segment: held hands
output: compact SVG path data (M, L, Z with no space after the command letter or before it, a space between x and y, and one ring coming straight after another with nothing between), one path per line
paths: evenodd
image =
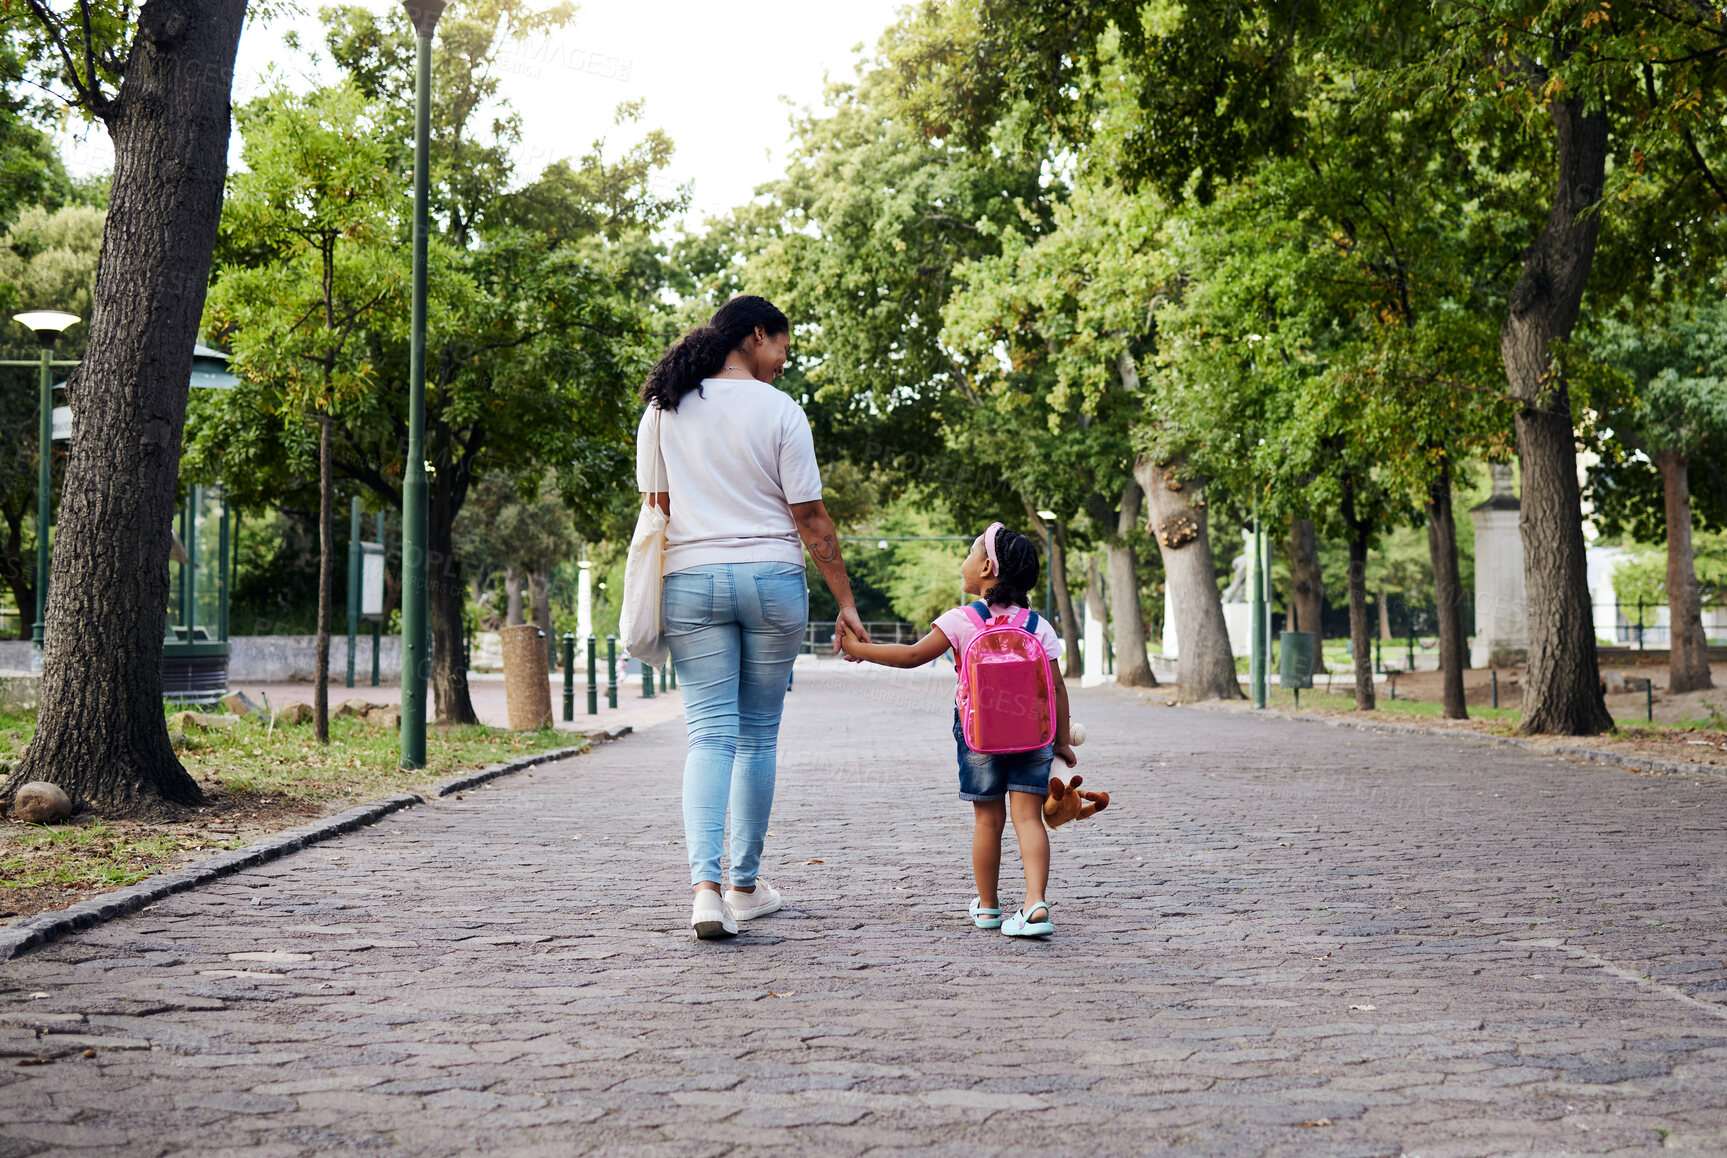
M834 654L838 654L843 650L850 662L861 662L862 657L852 648L857 643L867 643L872 642L854 606L847 606L841 608L835 623L833 646Z

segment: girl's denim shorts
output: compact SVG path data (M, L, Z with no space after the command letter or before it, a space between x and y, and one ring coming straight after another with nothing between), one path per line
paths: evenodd
M1053 746L1021 752L997 754L976 753L966 745L959 713L955 708L953 729L958 752L959 799L976 802L1002 799L1010 791L1046 796L1053 758Z

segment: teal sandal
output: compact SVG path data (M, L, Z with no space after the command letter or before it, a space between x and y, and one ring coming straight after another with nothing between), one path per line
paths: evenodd
M1002 926L1003 922L1000 908L981 907L980 898L974 896L968 911L971 919L976 927L980 929L995 929Z
M1042 910L1044 919L1037 921L1028 920L1028 910L1022 909L1001 924L1001 932L1005 935L1019 937L1042 937L1053 933L1056 929L1050 919L1048 902L1040 902L1030 907L1029 913L1034 914Z

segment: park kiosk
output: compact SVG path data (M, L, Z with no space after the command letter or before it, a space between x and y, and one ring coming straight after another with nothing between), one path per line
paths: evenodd
M230 658L229 619L235 528L225 489L219 485L189 485L175 520L175 543L170 562L170 597L166 615L162 669L164 700L192 703L215 703L226 693ZM226 390L239 382L227 367L229 356L199 343L195 347L190 387Z
M229 610L235 528L223 486L189 484L172 526L173 541L169 567L170 593L165 613L162 671L164 700L204 704L216 702L226 693L230 652ZM229 355L196 343L189 384L192 388L227 389L239 383L228 367ZM73 418L69 405L53 407L53 438L60 442L71 438Z

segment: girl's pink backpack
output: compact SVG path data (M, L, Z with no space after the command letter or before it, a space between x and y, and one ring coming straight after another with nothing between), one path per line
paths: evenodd
M1036 613L1024 608L990 618L988 607L981 600L965 609L981 628L966 646L960 664L959 709L965 743L974 752L994 754L1035 750L1052 743L1055 736L1055 700L1047 653L1035 633L1038 621Z

